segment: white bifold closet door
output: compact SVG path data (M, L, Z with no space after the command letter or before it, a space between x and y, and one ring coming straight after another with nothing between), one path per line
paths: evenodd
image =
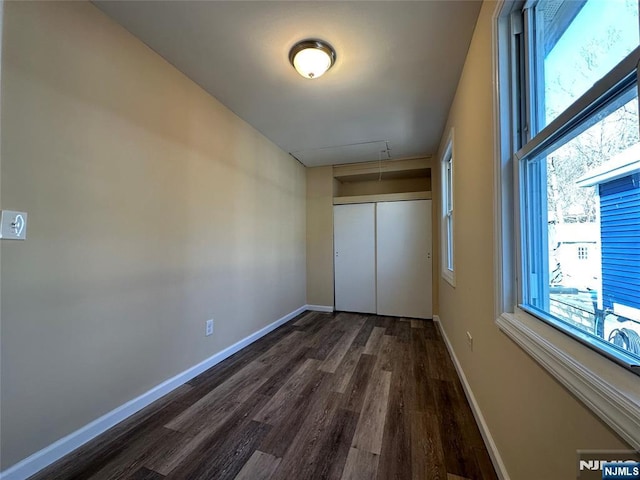
M334 257L335 279L335 310L353 312L376 313L375 232L375 203L363 204L337 205L334 208Z
M418 200L413 201L383 202L377 203L376 227L377 237L376 257L377 261L377 313L383 315L422 318L432 318L432 246L431 200Z

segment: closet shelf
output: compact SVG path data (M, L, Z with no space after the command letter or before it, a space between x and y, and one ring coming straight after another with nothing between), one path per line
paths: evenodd
M351 196L333 197L333 205L382 202L418 200L428 200L432 198L432 192L428 191L423 191L421 192L413 192L399 193L381 194L367 195Z

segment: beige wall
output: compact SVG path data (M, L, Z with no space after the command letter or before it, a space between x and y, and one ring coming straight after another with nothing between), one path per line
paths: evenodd
M336 186L333 176L333 166L306 168L307 193L307 303L311 305L334 306L333 242L333 197Z
M484 2L444 134L445 141L450 127L455 127L455 243L456 289L442 280L438 269L439 291L439 316L465 373L512 479L517 480L565 480L576 477L576 450L628 448L617 436L510 340L498 330L494 322L493 305L495 283L493 272L493 186L492 167L494 162L492 103L491 18L495 8L495 2ZM439 162L434 160L434 200L439 200ZM464 337L467 330L474 336L473 352L468 347Z
M88 2L8 2L5 7L2 95L2 206L29 212L28 240L2 243L2 319L1 452L3 469L305 304L305 169ZM204 337L205 319L216 320L214 336Z
M431 177L424 177L422 178L390 179L384 179L380 181L369 181L341 182L338 189L338 196L352 196L377 194L400 193L422 191L431 191Z

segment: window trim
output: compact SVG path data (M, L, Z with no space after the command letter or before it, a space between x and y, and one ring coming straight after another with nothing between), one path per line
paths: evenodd
M581 343L572 337L517 307L518 278L523 278L519 270L521 257L520 220L518 209L514 209L511 199L520 197L518 162L511 152L518 150L518 139L511 128L517 117L515 107L519 92L515 91L514 73L509 68L510 62L500 61L504 58L510 59L514 44L509 18L512 12L523 7L525 2L514 0L498 0L492 19L492 52L494 95L494 234L494 269L496 284L494 306L497 327L505 334L635 449L640 450L640 382L635 374ZM602 82L597 82L589 93L595 99L599 89L605 88ZM563 114L538 134L552 128L555 122L567 121ZM577 102L569 109L585 108Z
M638 389L638 377L633 373L575 340L561 331L518 309L515 313L502 313L496 321L498 328L519 346L635 449L640 451L640 393Z
M455 288L456 284L455 265L455 186L454 136L454 128L451 127L440 162L441 170L441 183L442 187L441 202L441 249L441 272L442 278ZM450 164L451 178L449 183L447 175L448 169L447 164ZM451 259L451 268L449 268L449 259ZM450 209L446 208L450 203Z

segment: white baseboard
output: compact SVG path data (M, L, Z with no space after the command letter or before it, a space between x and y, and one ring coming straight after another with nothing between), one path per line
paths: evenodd
M333 306L315 305L306 305L307 310L313 311L324 312L331 312L335 311Z
M185 383L201 373L214 366L243 348L249 345L306 310L312 310L311 306L304 305L263 328L190 368L169 379L134 399L122 405L12 466L0 474L0 480L24 480L58 460L89 441Z
M495 443L469 384L464 373L451 344L442 326L438 315L434 315L433 319L437 325L446 345L448 351L463 386L464 391L473 413L488 451L497 474L500 480L511 480Z

